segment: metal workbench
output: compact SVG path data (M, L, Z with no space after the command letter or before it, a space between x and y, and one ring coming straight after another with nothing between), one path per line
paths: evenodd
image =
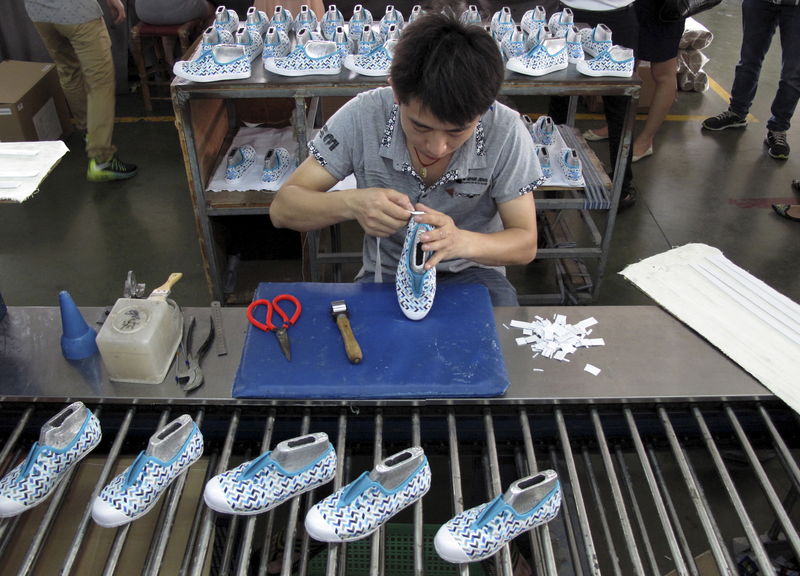
M797 511L793 507L800 481L797 415L733 362L658 307L604 307L497 308L494 313L511 383L506 395L496 399L303 401L239 400L230 398L231 383L240 357L246 326L243 308L222 309L228 355L206 358L207 385L188 397L176 387L171 373L160 386L109 383L101 361L68 362L59 353L60 321L58 308L12 308L0 325L0 474L25 456L42 423L69 400L81 399L100 417L105 440L45 504L15 519L0 522L0 564L20 573L51 573L48 566L74 574L224 574L511 574L519 551L538 574L703 574L702 563L709 560L724 574L736 574L741 549L751 549L746 559L767 573L771 559L800 557ZM320 546L309 540L302 525L305 509L382 458L412 444L422 445L431 462L434 486L426 497L367 540L346 545ZM202 502L202 483L208 478L306 431L327 431L341 462L334 482L259 516L236 519L214 514ZM551 523L517 539L485 566L451 566L438 559L431 543L435 530L456 512L488 500L521 476L547 467L559 472L565 496L561 514ZM126 528L107 530L94 525L88 513L92 495L123 469L161 423L187 412L197 420L206 440L205 457L169 489L155 510ZM515 345L517 330L506 328L510 320L552 315L563 312L571 324L592 316L599 320L592 335L605 338L606 347L579 350L568 364L532 357L529 349ZM101 308L83 308L84 317L91 322L103 317ZM603 369L597 377L582 371L587 361ZM186 309L201 321L209 310Z

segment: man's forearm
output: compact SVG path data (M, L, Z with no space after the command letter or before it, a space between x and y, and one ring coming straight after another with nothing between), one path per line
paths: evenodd
M288 228L302 232L316 230L351 219L352 217L345 201L346 190L327 192L312 191L297 185L287 185L282 188L270 208L270 217L274 226L278 228Z

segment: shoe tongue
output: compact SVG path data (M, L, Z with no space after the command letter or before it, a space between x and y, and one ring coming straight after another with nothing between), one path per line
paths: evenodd
M242 471L240 477L243 481L251 478L257 474L261 470L271 461L272 452L268 451L252 461Z
M369 472L363 472L359 478L346 487L343 492L338 504L338 507L346 507L354 500L371 486L375 483L369 476Z
M476 528L481 527L484 525L500 512L507 505L503 499L502 495L499 495L490 502L478 516L469 528Z

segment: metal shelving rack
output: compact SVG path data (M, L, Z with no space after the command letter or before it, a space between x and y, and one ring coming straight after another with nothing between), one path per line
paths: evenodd
M284 78L267 73L258 58L254 63L252 77L246 80L200 84L176 79L171 86L173 104L208 282L213 299L224 300L223 283L227 256L214 231L214 219L221 216L266 215L275 193L259 191L207 193L206 187L215 168L221 162L239 125L235 102L244 99L290 98L294 100L294 128L299 146L300 161L307 155L305 144L316 120L320 97L351 96L386 84L384 79L363 77L346 70L337 76ZM598 295L608 255L621 188L621 177L610 182L596 157L576 131L564 126L561 133L568 145L576 148L582 161L587 182L586 190L547 190L537 197L537 210L542 211L578 210L590 240L585 245L565 246L548 245L540 248L538 259L556 259L558 269L568 273L570 267L566 262L595 261L588 289L574 291L571 300L587 304ZM577 96L622 95L630 98L615 174L624 174L640 86L639 78L593 78L579 75L573 67L541 77L528 77L508 72L501 93L511 96L555 95L572 97L568 124L572 124ZM323 265L360 262L360 253L337 252L335 230L331 252L320 252L319 233L310 234L307 264L312 282L320 280ZM520 295L521 304L547 304L564 302L564 293Z

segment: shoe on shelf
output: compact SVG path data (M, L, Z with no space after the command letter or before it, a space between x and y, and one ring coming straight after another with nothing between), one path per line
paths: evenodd
M631 77L633 73L635 60L633 51L627 48L616 45L600 53L590 60L585 60L577 62L576 67L577 71L585 75L595 77L620 77L627 78Z
M208 82L228 80L249 78L251 74L251 61L244 46L237 44L219 44L212 47L194 60L188 61L176 61L173 67L173 73L178 77L186 80L203 83Z
M261 35L252 29L245 26L242 26L238 28L235 38L236 38L236 44L242 47L246 56L251 62L257 57L261 55L263 51L263 39Z
M338 10L335 4L330 4L327 9L320 22L320 30L325 40L333 40L336 33L337 28L344 26L344 17L340 10Z
M268 511L293 498L327 483L335 477L338 456L325 433L314 433L283 441L273 450L214 477L205 485L204 500L211 509L221 513L239 515L253 515Z
M434 540L435 549L441 558L449 562L460 564L484 560L495 554L506 544L521 534L550 521L557 516L560 509L562 497L560 484L556 472L552 470L545 470L538 474L521 479L513 483L504 494L499 495L491 501L458 514L439 529Z
M236 42L232 34L226 30L217 28L210 26L204 31L200 45L190 60L195 60L212 47L219 44L232 44Z
M267 151L264 158L264 164L262 174L262 182L279 182L287 176L290 171L295 167L295 164L286 148L275 148Z
M245 26L251 31L263 37L266 30L270 26L270 21L265 12L259 10L254 6L250 6L247 11L246 15Z
M532 9L525 12L520 22L523 29L528 35L530 37L534 37L541 27L547 24L546 11L544 7L539 4Z
M401 29L405 22L403 15L392 5L387 5L384 16L380 20L379 28L382 35L386 37L388 33L389 29L392 25L396 26L397 30Z
M392 62L393 54L398 40L391 39L375 48L372 52L362 55L348 54L344 59L343 63L344 67L358 74L368 76L387 76Z
M645 152L640 155L632 155L631 161L634 163L639 161L645 158L653 155L653 146L651 145Z
M739 115L729 110L727 110L715 116L707 118L702 122L702 128L714 131L718 131L730 128L743 128L747 126L747 118Z
M765 138L764 143L768 148L767 151L770 157L781 160L787 160L789 157L790 149L785 131L778 131L768 130Z
M593 28L585 28L580 30L582 46L585 52L593 57L612 47L612 32L606 25L602 23Z
M562 170L567 180L578 184L582 178L582 164L576 150L571 148L565 148L561 150L559 158Z
M273 14L270 20L270 25L278 30L283 32L288 35L293 27L293 17L290 11L280 5L276 5L274 9Z
M568 55L568 63L576 63L584 60L584 52L578 29L574 25L567 28L566 38Z
M366 25L365 24L357 44L356 54L363 55L369 54L379 46L383 45L385 41L384 36L372 29L370 25Z
M498 41L501 41L514 27L515 23L509 7L505 6L500 10L495 12L490 22L490 29L494 38Z
M586 141L603 141L608 139L608 134L602 135L595 132L591 129L587 129L582 135Z
M409 222L403 248L398 264L395 281L397 298L401 309L405 316L412 320L421 320L429 313L433 305L436 291L436 269L425 270L424 266L432 253L423 251L420 237L424 233L434 229L431 225L414 222L412 218Z
M555 37L562 38L566 36L568 30L574 23L574 16L572 10L566 7L561 11L552 14L548 22L548 25Z
M357 41L360 40L362 34L365 26L371 26L373 19L371 12L360 4L356 4L353 10L353 14L349 22L349 34L352 39Z
M468 6L466 10L463 11L460 17L460 21L464 24L468 24L481 25L482 21L481 15L476 5L473 4Z
M782 217L795 221L800 222L800 205L780 204L772 204L772 207L775 212ZM794 212L796 215L791 214L790 212Z
M556 141L556 129L555 124L550 116L542 115L534 122L530 131L535 144L546 146L554 145Z
M239 27L239 20L238 15L235 10L230 9L226 9L224 5L219 5L216 10L214 19L213 26L217 28L226 30L233 35Z
M87 171L87 180L93 182L103 182L130 179L137 175L138 170L136 165L123 162L115 153L107 162L99 162L95 159L91 159Z
M271 25L267 30L263 42L263 48L262 53L263 63L268 58L282 57L289 54L291 47L290 40L286 32L279 28Z
M361 539L373 533L399 512L420 499L428 492L431 484L431 470L422 447L412 447L389 457L380 462L372 471L365 472L354 481L321 501L311 508L305 518L305 527L310 537L323 542L347 542Z
M501 41L501 49L503 56L507 59L524 55L528 48L528 38L520 25L515 25L512 29Z
M92 503L91 514L96 523L107 528L121 526L139 518L151 510L172 482L203 455L203 436L190 416L184 414L165 426L150 438L147 449L141 452L130 466L106 485Z
M546 179L550 179L552 176L552 165L550 159L549 153L546 147L539 145L535 145L537 158L539 162L543 175Z
M266 70L284 76L333 75L341 73L342 55L335 42L320 40L308 40L307 42L298 46L288 55L284 57L267 59L264 64Z
M47 421L41 428L38 441L33 444L25 460L10 471L0 481L0 518L15 516L41 503L51 494L67 472L99 444L102 435L99 421L80 401L69 405Z
M422 9L421 5L417 4L412 7L408 18L407 23L410 24L420 17L426 13L426 11Z
M620 198L617 211L621 212L633 206L636 202L638 193L634 185L630 183L621 190Z
M244 146L234 148L229 152L226 160L227 162L225 176L225 180L229 182L237 182L255 162L256 152L254 147L250 145L242 145Z
M531 49L521 56L509 59L505 67L511 71L531 76L542 76L568 67L568 56L565 38L549 38L538 44L534 45ZM540 36L546 28L542 27L539 32Z

